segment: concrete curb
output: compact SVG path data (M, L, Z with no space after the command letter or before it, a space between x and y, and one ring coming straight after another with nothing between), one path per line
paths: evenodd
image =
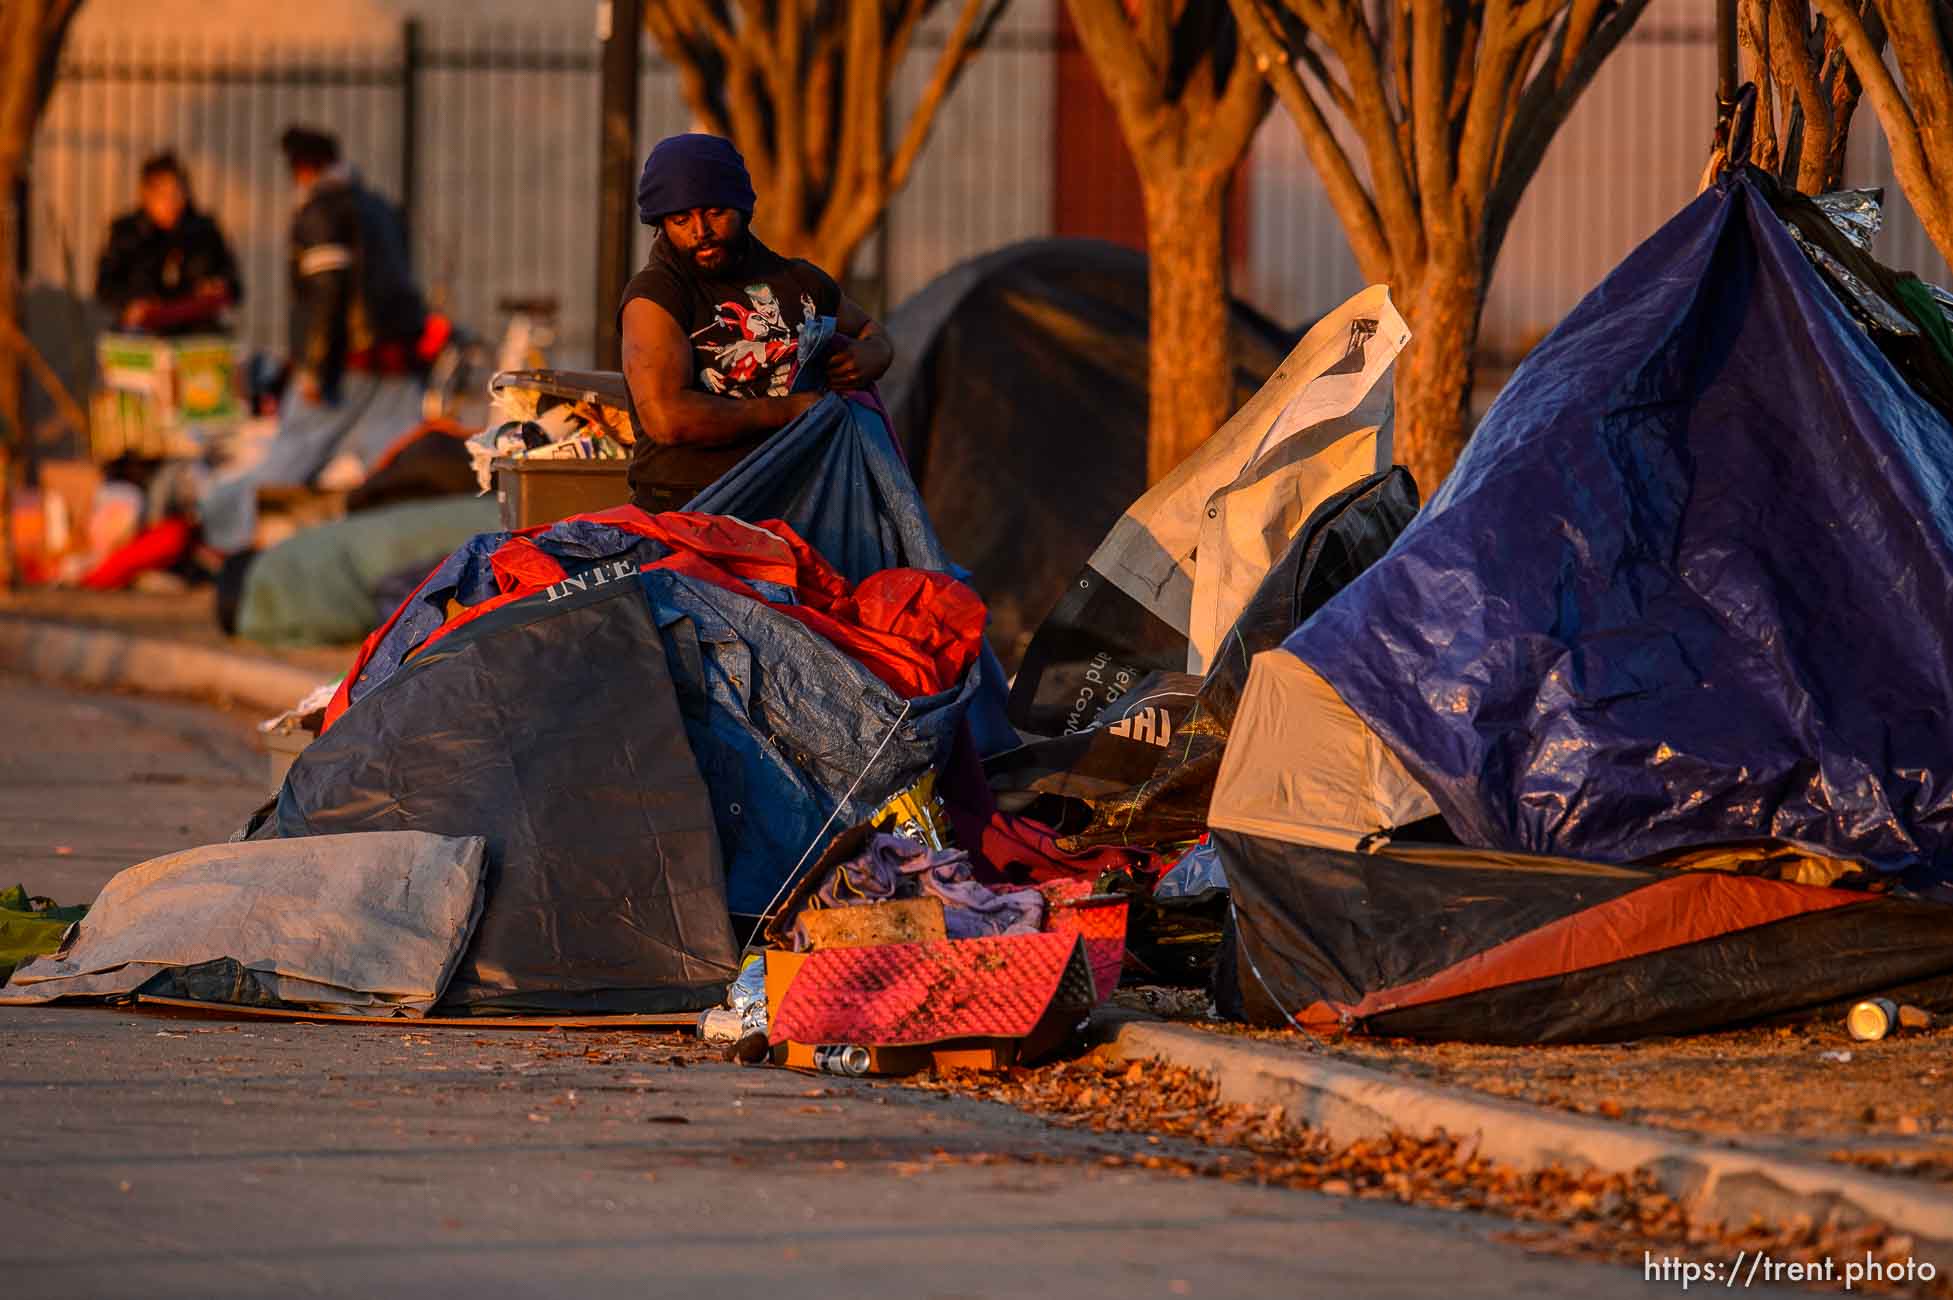
M0 615L0 666L41 680L108 689L127 689L156 694L225 698L273 714L291 707L324 680L317 673L266 658L123 633L106 628Z
M1120 1060L1154 1059L1207 1072L1216 1079L1222 1101L1261 1106L1282 1105L1290 1116L1344 1144L1398 1130L1424 1137L1442 1133L1477 1141L1479 1154L1527 1170L1553 1165L1624 1172L1644 1167L1693 1213L1739 1225L1757 1219L1782 1225L1799 1218L1848 1224L1875 1221L1933 1244L1929 1256L1944 1267L1953 1260L1953 1192L1925 1183L1764 1148L1722 1144L1692 1135L1623 1124L1427 1083L1266 1043L1158 1021L1109 1018L1101 1027L1103 1053Z

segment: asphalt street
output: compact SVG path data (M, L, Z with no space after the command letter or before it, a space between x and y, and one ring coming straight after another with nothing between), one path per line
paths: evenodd
M1679 1283L1644 1281L1643 1270L1532 1254L1502 1240L1508 1222L1105 1165L1106 1156L1146 1154L1143 1139L1062 1131L1007 1108L883 1083L727 1066L684 1036L323 1025L149 1016L117 1008L0 1009L0 1221L6 1225L8 1291L23 1295L179 1297L773 1295L870 1297L1083 1296L1566 1296L1589 1300L1680 1292ZM225 837L262 794L246 720L185 705L76 694L0 678L0 714L11 742L0 762L0 876L69 901L143 856Z

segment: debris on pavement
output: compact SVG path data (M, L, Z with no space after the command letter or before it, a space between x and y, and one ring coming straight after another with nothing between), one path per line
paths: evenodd
M1815 1261L1861 1257L1901 1263L1914 1253L1913 1239L1876 1224L1739 1225L1698 1222L1648 1174L1548 1168L1526 1173L1480 1157L1470 1143L1445 1136L1420 1140L1401 1133L1337 1147L1293 1120L1280 1108L1222 1103L1213 1080L1200 1072L1156 1062L1112 1063L1089 1057L1032 1070L1016 1069L999 1074L947 1073L908 1085L1003 1103L1066 1127L1198 1142L1206 1151L1104 1156L1107 1167L1132 1166L1179 1176L1217 1178L1458 1212L1480 1212L1511 1218L1525 1226L1506 1235L1528 1249L1639 1264L1645 1252L1684 1247L1695 1253L1768 1250L1774 1259ZM1921 1289L1889 1293L1953 1296L1953 1286L1943 1275Z

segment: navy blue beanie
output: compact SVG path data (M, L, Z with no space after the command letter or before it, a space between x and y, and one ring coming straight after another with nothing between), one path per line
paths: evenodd
M642 224L653 225L667 214L701 208L726 207L751 215L756 198L744 160L729 140L708 134L682 134L665 138L653 148L645 163L637 189L638 210Z

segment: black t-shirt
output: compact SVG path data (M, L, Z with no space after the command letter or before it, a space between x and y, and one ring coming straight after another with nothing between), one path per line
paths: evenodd
M734 263L709 274L702 273L660 235L645 266L627 283L618 313L635 298L647 298L667 311L691 340L695 367L691 387L733 399L788 395L798 368L798 328L808 318L838 315L842 293L833 278L807 260L782 258L748 233L746 253ZM657 445L644 435L633 403L632 418L637 441L628 477L636 504L649 510L676 509L726 472L769 435L757 432L732 443L710 447Z

